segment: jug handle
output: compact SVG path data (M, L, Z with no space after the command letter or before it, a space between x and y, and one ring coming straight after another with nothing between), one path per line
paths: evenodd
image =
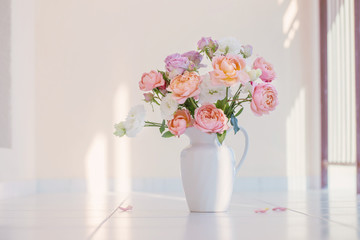
M248 146L249 142L248 135L246 131L243 127L239 126L239 129L243 134L245 138L245 145L243 154L240 160L236 166L236 174L237 174L246 157L248 150Z

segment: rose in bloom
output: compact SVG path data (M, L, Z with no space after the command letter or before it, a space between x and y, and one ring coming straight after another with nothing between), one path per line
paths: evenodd
M174 115L173 119L168 121L167 124L170 132L174 134L175 136L179 136L183 134L185 132L186 128L192 126L193 122L193 120L191 117L190 112L186 109L182 110L177 110Z
M196 72L191 72L185 71L184 74L176 76L176 77L171 80L170 84L167 89L169 91L173 93L172 96L179 104L183 104L186 100L186 99L191 97L195 97L197 98L200 93L200 89L199 87L201 83L201 81L200 76L195 73Z
M244 59L238 55L232 54L228 54L225 56L221 55L213 58L212 63L214 70L210 72L211 79L214 85L220 85L231 86L239 82L244 84L250 80L249 76L245 70L246 64Z
M269 112L269 111L273 111L278 104L278 95L276 90L274 86L270 84L266 83L261 83L257 85L254 88L252 95L252 100L250 106L255 115L261 116L261 115L270 113Z
M165 59L166 69L169 73L169 78L171 79L178 75L182 74L186 69L188 69L190 62L188 58L180 55L181 54L176 53L171 55L170 55Z
M194 126L203 132L210 133L223 133L225 129L226 131L228 128L228 124L227 126L228 119L224 113L221 109L216 108L214 104L205 104L195 110L195 121Z
M150 91L155 88L158 87L162 86L165 84L165 80L163 78L162 74L156 71L152 70L152 71L148 73L144 73L141 78L141 80L139 83L139 88L143 91Z
M187 57L189 60L190 61L189 68L190 69L192 70L197 69L201 67L205 67L207 65L200 64L202 60L203 57L199 52L195 51L190 51L183 54L182 55L183 57Z
M260 57L259 57L254 61L253 65L253 69L259 69L263 72L262 73L259 78L263 80L265 82L270 82L274 80L276 76L276 74L274 70L273 65L265 60L264 58Z

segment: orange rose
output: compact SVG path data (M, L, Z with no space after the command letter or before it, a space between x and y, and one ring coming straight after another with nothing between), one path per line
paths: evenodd
M174 115L173 119L168 121L168 125L167 123L170 132L177 136L179 136L183 134L185 132L186 128L192 126L193 122L193 120L191 117L190 112L186 109L182 110L177 110Z
M190 72L186 71L181 75L179 75L172 79L169 86L168 86L167 90L173 93L173 97L179 104L183 104L186 100L188 98L192 97L196 97L200 94L200 90L199 88L201 81L200 76L195 73L196 72Z
M195 119L194 126L203 132L210 133L222 133L229 128L227 124L228 120L228 119L224 113L223 110L219 109L213 104L205 104L195 110L195 116L194 114Z
M251 80L245 70L246 63L244 59L239 56L235 54L230 54L230 53L225 56L221 55L221 56L214 57L212 61L212 65L215 71L210 72L211 79L214 85L224 85L228 87L240 82L244 84Z

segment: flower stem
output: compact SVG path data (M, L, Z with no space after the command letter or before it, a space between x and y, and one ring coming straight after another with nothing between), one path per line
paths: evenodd
M251 99L245 98L241 98L237 99L233 99L227 101L229 102L233 102L234 101L237 102L235 101L249 102L251 101Z
M155 99L154 97L153 102L154 102L158 105L160 106L160 105Z
M190 101L194 107L195 109L199 107L198 106L195 101L193 97L192 98L191 96Z
M145 121L145 127L160 127L163 125L161 123L157 123L149 121Z

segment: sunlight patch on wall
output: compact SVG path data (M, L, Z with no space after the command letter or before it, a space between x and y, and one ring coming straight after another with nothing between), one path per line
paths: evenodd
M285 12L283 16L283 33L285 34L286 38L284 42L284 48L289 48L293 39L294 39L296 31L299 29L300 23L299 19L296 19L296 18L298 11L298 4L297 0L291 0L288 7Z
M107 170L107 163L108 159L107 152L107 144L106 137L101 133L97 133L94 138L92 142L86 155L86 163L87 185L87 191L91 193L103 193L108 191Z
M129 138L125 136L126 137L118 138L114 142L114 167L113 171L114 181L114 190L118 192L127 192L131 191L131 162L130 164L131 157L130 146L130 142ZM115 124L125 119L128 112L130 104L129 99L129 88L125 85L120 85L117 90L114 97L113 103L114 109L113 108L114 118L113 120Z
M287 165L288 187L289 190L305 190L307 185L306 178L306 113L305 109L306 99L305 89L302 88L294 104L286 121L286 140L287 144L286 148L287 152Z

